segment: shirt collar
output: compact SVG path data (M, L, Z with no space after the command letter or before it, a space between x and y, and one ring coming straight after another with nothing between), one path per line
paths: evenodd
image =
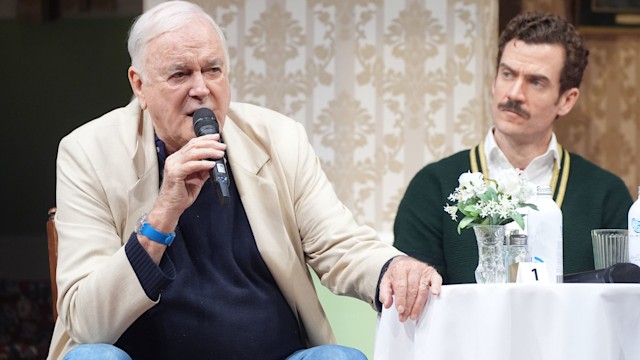
M167 157L166 152L166 148L164 142L156 135L158 134L154 134L154 138L156 147L156 151L158 160L158 164L159 174L160 183L162 183L163 177L163 172L165 161Z
M484 143L485 155L486 153L489 169L496 168L496 164L500 168L512 166L509 162L504 154L497 144L493 133L494 127L491 127L488 132L485 138ZM559 170L561 166L559 159L558 145L555 133L553 133L547 149L545 153L533 159L531 163L539 161L538 159L547 159L552 162L555 161L558 165Z

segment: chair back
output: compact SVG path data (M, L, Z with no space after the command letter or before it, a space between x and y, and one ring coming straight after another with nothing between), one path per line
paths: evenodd
M48 252L50 275L52 298L53 319L57 319L57 288L56 277L58 238L55 223L55 219L56 207L53 207L48 210L48 219L46 223L46 227L48 244Z

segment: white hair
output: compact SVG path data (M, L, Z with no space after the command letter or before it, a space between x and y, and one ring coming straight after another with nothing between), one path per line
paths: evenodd
M159 4L146 11L135 20L129 32L128 43L128 50L131 60L131 65L142 77L144 72L143 66L146 47L149 41L167 32L173 31L195 20L203 19L209 22L215 30L222 44L225 58L225 68L227 75L230 70L229 54L225 37L223 32L210 15L205 12L201 7L196 4L185 1L167 1Z

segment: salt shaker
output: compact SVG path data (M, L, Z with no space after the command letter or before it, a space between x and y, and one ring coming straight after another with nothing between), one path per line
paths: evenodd
M516 282L518 266L517 264L521 262L531 262L531 256L528 250L527 239L527 234L517 234L510 235L509 248L505 261L507 272L508 282Z

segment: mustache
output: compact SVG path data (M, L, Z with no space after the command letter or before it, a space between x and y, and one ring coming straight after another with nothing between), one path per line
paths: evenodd
M501 103L497 105L498 109L502 110L506 110L514 112L519 115L523 118L527 120L531 117L530 113L523 109L520 105L520 103L512 100L508 100L505 102Z

